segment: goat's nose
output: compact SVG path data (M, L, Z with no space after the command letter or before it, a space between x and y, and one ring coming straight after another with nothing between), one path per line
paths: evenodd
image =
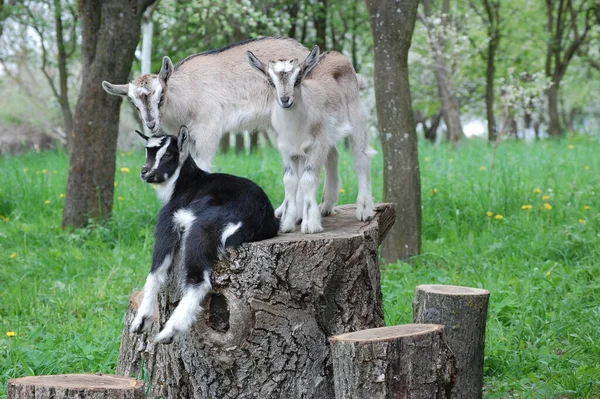
M141 175L142 177L147 174L150 169L149 167L145 166L143 167L142 167L141 171Z
M147 122L147 125L148 129L153 130L155 128L156 124L157 123L153 121L149 122L151 121Z
M290 99L289 96L285 96L281 97L282 104L283 103L288 103Z

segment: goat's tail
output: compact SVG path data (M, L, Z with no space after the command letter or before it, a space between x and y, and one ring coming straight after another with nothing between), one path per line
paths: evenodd
M367 88L368 83L366 78L362 75L358 73L356 73L356 77L358 82L359 88L361 91L366 88Z

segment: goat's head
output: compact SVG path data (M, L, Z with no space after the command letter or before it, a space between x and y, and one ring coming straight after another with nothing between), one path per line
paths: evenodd
M269 61L267 66L255 56L251 51L247 51L247 55L250 65L262 73L267 77L269 84L275 87L278 104L285 109L291 108L294 102L295 96L295 89L300 86L303 80L314 68L318 64L319 58L319 47L315 45L305 60L301 64L297 59Z
M169 57L164 57L161 70L158 74L147 74L139 77L130 83L118 85L103 81L102 86L107 93L120 96L127 97L133 105L138 111L142 120L150 133L154 134L158 132L163 114L162 112L166 99L167 83L174 69L173 64Z
M170 135L165 135L149 137L136 130L136 131L146 142L146 161L141 170L141 177L145 182L160 184L165 182L175 175L181 163L184 152L183 149L184 143L187 139L188 135L188 130L186 126L181 126L178 137Z

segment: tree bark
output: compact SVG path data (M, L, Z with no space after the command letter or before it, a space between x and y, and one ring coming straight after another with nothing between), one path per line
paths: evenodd
M499 39L499 35L497 38L491 37L488 45L488 49L486 67L486 110L488 126L488 141L492 143L496 142L497 132L494 110L495 95L494 90L495 68L495 55L497 50Z
M562 130L560 122L558 104L559 82L554 82L551 87L547 91L548 105L549 125L548 132L550 136L555 137L560 136Z
M327 16L327 0L317 0L313 7L313 21L316 32L315 44L318 45L321 51L325 51L327 47L326 46L326 38Z
M430 323L441 324L445 326L446 338L448 344L456 358L456 381L451 391L450 399L473 399L482 398L486 318L489 296L489 290L465 287L444 285L418 285L416 291L413 307L413 319L415 323Z
M415 23L418 0L366 0L375 44L375 88L378 122L384 162L384 201L396 203L398 211L398 220L382 250L382 257L387 261L392 262L398 259L406 259L419 254L421 247L421 194L416 131L412 107L408 74L408 55Z
M442 104L442 113L446 126L448 139L452 144L461 141L464 137L460 113L459 102L453 91L452 83L450 75L451 73L445 59L446 44L445 38L437 34L427 21L422 21L425 23L430 40L434 62L434 73L436 78L440 100ZM444 0L442 7L442 23L447 25L447 17L449 13L449 0ZM430 0L423 0L423 3L426 17L432 16Z
M62 19L62 8L60 0L54 0L54 9L57 49L57 56L59 76L59 94L58 99L61 109L63 117L65 131L67 138L67 146L70 150L73 140L73 116L68 95L68 83L67 54L64 42Z
M93 374L70 374L66 375L56 375L34 376L8 380L8 399L69 399L73 398L88 399L141 399L145 398L143 382L136 379L111 375Z
M126 82L131 68L135 48L140 38L140 25L143 12L155 0L139 0L131 2L124 2L120 0L81 0L80 5L80 16L82 35L82 58L83 64L82 83L74 116L73 141L66 198L63 217L63 226L84 227L90 219L108 219L112 211L118 127L121 97L108 95L101 87L102 80L114 82Z
M150 395L174 398L294 398L329 399L333 397L333 374L327 338L331 335L384 325L377 248L394 221L394 207L389 204L378 205L375 219L366 224L356 221L354 206L338 207L339 213L323 220L325 232L308 236L298 233L281 235L272 239L243 245L222 257L213 270L213 293L209 295L204 313L186 336L170 345L156 345L150 342L180 299L179 281L183 273L182 265L177 258L168 279L166 293L161 293L159 301L159 322L154 324L150 334L137 335L128 333L137 305L135 295L127 313L117 369L119 375L140 375L143 367L150 382Z
M455 359L444 338L444 326L434 324L407 324L359 331L335 336L330 339L333 363L336 399L368 398L373 399L448 399L455 377Z

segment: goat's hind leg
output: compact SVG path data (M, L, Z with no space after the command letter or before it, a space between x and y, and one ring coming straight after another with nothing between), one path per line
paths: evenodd
M210 277L212 268L217 257L218 246L220 245L219 237L213 232L218 229L208 228L195 224L186 235L184 249L185 280L183 285L182 296L179 303L155 340L156 343L168 344L172 343L174 339L186 333L193 325L202 309L202 303L212 288Z
M328 216L332 214L334 206L338 203L340 189L341 187L339 173L339 153L337 148L334 144L329 150L326 161L325 166L326 173L325 182L321 204L319 206L320 211L322 216Z
M170 220L167 222L157 224L156 235L157 237L154 249L152 269L146 280L143 291L143 297L135 317L130 327L130 332L140 334L149 330L155 315L155 310L157 303L157 297L161 287L163 286L166 280L168 271L172 263L174 249L177 244L178 236Z
M372 194L371 179L371 159L377 153L369 146L366 134L366 125L364 132L356 132L352 137L352 147L355 169L358 182L358 194L356 204L356 216L359 221L369 221L374 215L374 203Z

